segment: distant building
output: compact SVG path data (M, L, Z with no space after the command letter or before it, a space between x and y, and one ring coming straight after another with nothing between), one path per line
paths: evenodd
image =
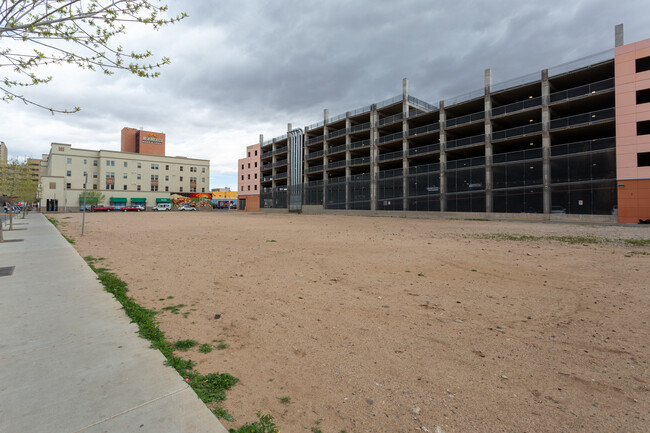
M6 163L8 160L8 151L7 147L4 142L0 142L0 163Z
M260 173L261 143L247 146L246 151L246 157L238 160L238 187L237 191L239 195L238 204L238 210L256 211L260 209L260 205L259 199L260 195ZM263 139L260 136L260 141Z
M92 150L72 148L70 144L52 143L49 154L44 154L41 163L41 207L44 211L50 207L46 204L56 203L59 210L79 208L84 189L85 174L89 175L87 189L101 191L105 196L104 204L120 207L129 204L138 204L148 206L155 206L157 202L170 202L171 194L202 193L209 193L209 160L196 159L183 157L172 157L105 150Z
M213 206L220 208L228 208L233 205L237 205L238 199L238 191L232 191L227 187L225 188L214 188L211 190L212 196L212 202Z
M27 161L31 174L32 181L36 184L38 185L40 182L40 177L41 159L28 158Z
M126 152L151 155L165 156L165 134L163 133L149 131L139 130L132 128L124 127L121 132L121 151Z

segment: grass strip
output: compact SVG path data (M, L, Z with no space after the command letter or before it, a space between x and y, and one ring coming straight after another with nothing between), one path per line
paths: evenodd
M84 258L90 267L97 275L105 290L113 295L119 301L128 317L138 326L139 334L142 338L149 340L152 348L157 349L165 356L167 364L176 370L194 390L200 399L205 403L220 402L226 399L225 392L237 383L238 379L227 373L211 373L203 376L195 370L196 362L172 355L176 345L167 340L163 331L159 328L155 318L156 312L140 305L131 297L127 295L128 289L127 284L114 274L105 268L95 266L99 259L88 256Z
M492 234L484 234L472 236L484 239L519 241L553 241L570 244L578 244L582 245L597 244L624 244L641 247L650 246L650 239L617 239L599 238L591 236L545 236L523 235L516 235L501 233L494 233Z

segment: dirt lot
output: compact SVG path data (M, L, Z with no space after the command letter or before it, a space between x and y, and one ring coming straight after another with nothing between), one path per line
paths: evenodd
M80 237L81 214L58 215L63 232L75 239L79 254L105 258L105 264L129 284L131 295L146 307L160 311L160 325L171 341L191 338L203 343L225 343L229 347L206 354L193 349L183 355L197 362L200 373L229 372L240 379L223 405L236 419L226 427L237 427L255 418L255 411L272 412L283 433L319 431L326 433L435 431L454 432L647 432L649 423L650 245L636 246L622 239L650 239L650 226L623 227L564 224L435 220L330 216L244 214L232 212L88 214L84 238ZM162 308L182 304L177 314ZM610 241L591 244L592 237ZM565 240L550 237L573 236Z

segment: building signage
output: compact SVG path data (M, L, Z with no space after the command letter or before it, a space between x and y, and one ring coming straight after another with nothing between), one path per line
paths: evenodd
M141 140L144 142L152 143L157 144L161 144L163 143L163 139L159 138L154 134L148 134L150 135L141 137Z

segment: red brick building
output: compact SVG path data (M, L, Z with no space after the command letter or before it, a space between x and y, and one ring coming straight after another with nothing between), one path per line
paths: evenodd
M126 152L161 156L165 156L165 134L163 133L149 131L139 130L132 128L124 127L121 132L121 151Z

